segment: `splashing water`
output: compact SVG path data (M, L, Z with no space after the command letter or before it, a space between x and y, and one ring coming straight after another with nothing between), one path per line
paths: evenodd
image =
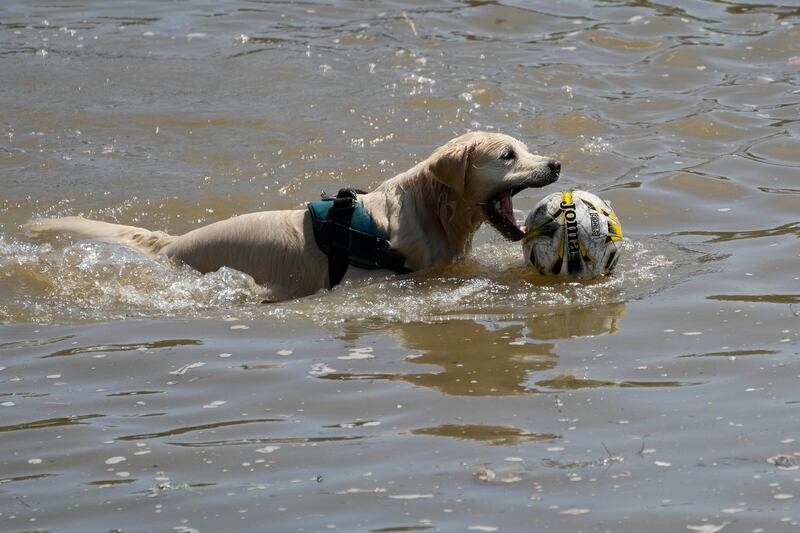
M461 263L423 275L401 278L390 278L370 283L346 284L334 291L287 303L269 312L274 316L286 315L293 312L309 316L323 322L341 322L348 320L436 321L457 318L483 319L514 319L564 309L616 303L642 298L676 284L697 271L696 252L681 249L666 241L653 239L648 241L625 241L623 245L624 256L613 275L582 282L543 277L526 267L518 246L499 241L483 245L475 250L473 257Z
M267 291L241 272L225 268L213 273L202 275L187 267L176 266L165 258L150 258L126 247L94 242L80 242L62 249L55 249L49 245L36 245L0 236L0 267L7 278L11 278L13 290L0 305L0 319L11 321L105 320L128 317L191 316L197 317L218 315L238 305L258 303L266 297Z
M67 320L110 320L125 317L149 318L164 317L219 318L233 314L240 318L309 318L317 322L331 324L347 320L432 321L458 317L483 317L508 318L528 316L534 312L638 299L677 283L698 269L695 254L664 240L626 240L623 245L623 258L614 275L587 282L572 282L540 277L525 266L518 247L499 240L476 248L471 258L459 264L406 277L380 277L348 284L301 299L269 305L259 305L270 296L267 288L257 285L250 276L228 268L204 275L163 258L150 258L126 247L94 242L81 242L59 249L47 244L33 244L23 240L0 236L0 266L7 281L1 288L0 319L11 322L47 322Z

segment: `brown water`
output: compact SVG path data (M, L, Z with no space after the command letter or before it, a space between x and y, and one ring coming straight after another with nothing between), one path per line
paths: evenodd
M190 0L177 2L16 1L0 9L0 531L701 531L796 531L800 522L800 258L800 6L726 1L620 2L283 2ZM86 242L31 242L18 229L33 216L78 214L178 233L237 213L293 207L346 184L367 189L419 160L452 136L474 128L508 132L565 164L560 183L515 198L520 220L545 193L584 187L611 201L625 229L624 256L614 277L585 284L541 283L525 272L520 249L484 227L469 261L431 275L365 283L277 305L261 305L261 290L234 270L202 276L118 247Z

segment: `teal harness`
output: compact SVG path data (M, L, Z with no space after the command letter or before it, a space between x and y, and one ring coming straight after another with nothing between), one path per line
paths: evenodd
M308 203L315 240L320 249L328 256L329 286L331 288L340 283L349 265L365 269L387 269L399 274L404 274L412 271L405 267L405 257L390 246L389 236L376 225L374 221L366 212L362 202L357 200L357 193L364 192L346 188L340 190L335 197L324 196L319 200Z

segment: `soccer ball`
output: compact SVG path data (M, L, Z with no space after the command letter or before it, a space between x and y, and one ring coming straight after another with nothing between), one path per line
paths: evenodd
M544 275L561 275L585 279L611 272L618 262L622 237L621 222L607 203L592 193L580 190L573 190L550 194L540 201L529 214L526 220L527 231L522 242L526 262Z

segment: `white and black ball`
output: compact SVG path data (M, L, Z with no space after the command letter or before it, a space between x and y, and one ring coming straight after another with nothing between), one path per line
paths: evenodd
M529 214L525 223L527 230L522 242L526 262L543 275L567 276L579 279L586 279L610 273L618 262L621 250L622 232L620 221L610 206L596 195L582 190L572 190L551 194L540 201Z

